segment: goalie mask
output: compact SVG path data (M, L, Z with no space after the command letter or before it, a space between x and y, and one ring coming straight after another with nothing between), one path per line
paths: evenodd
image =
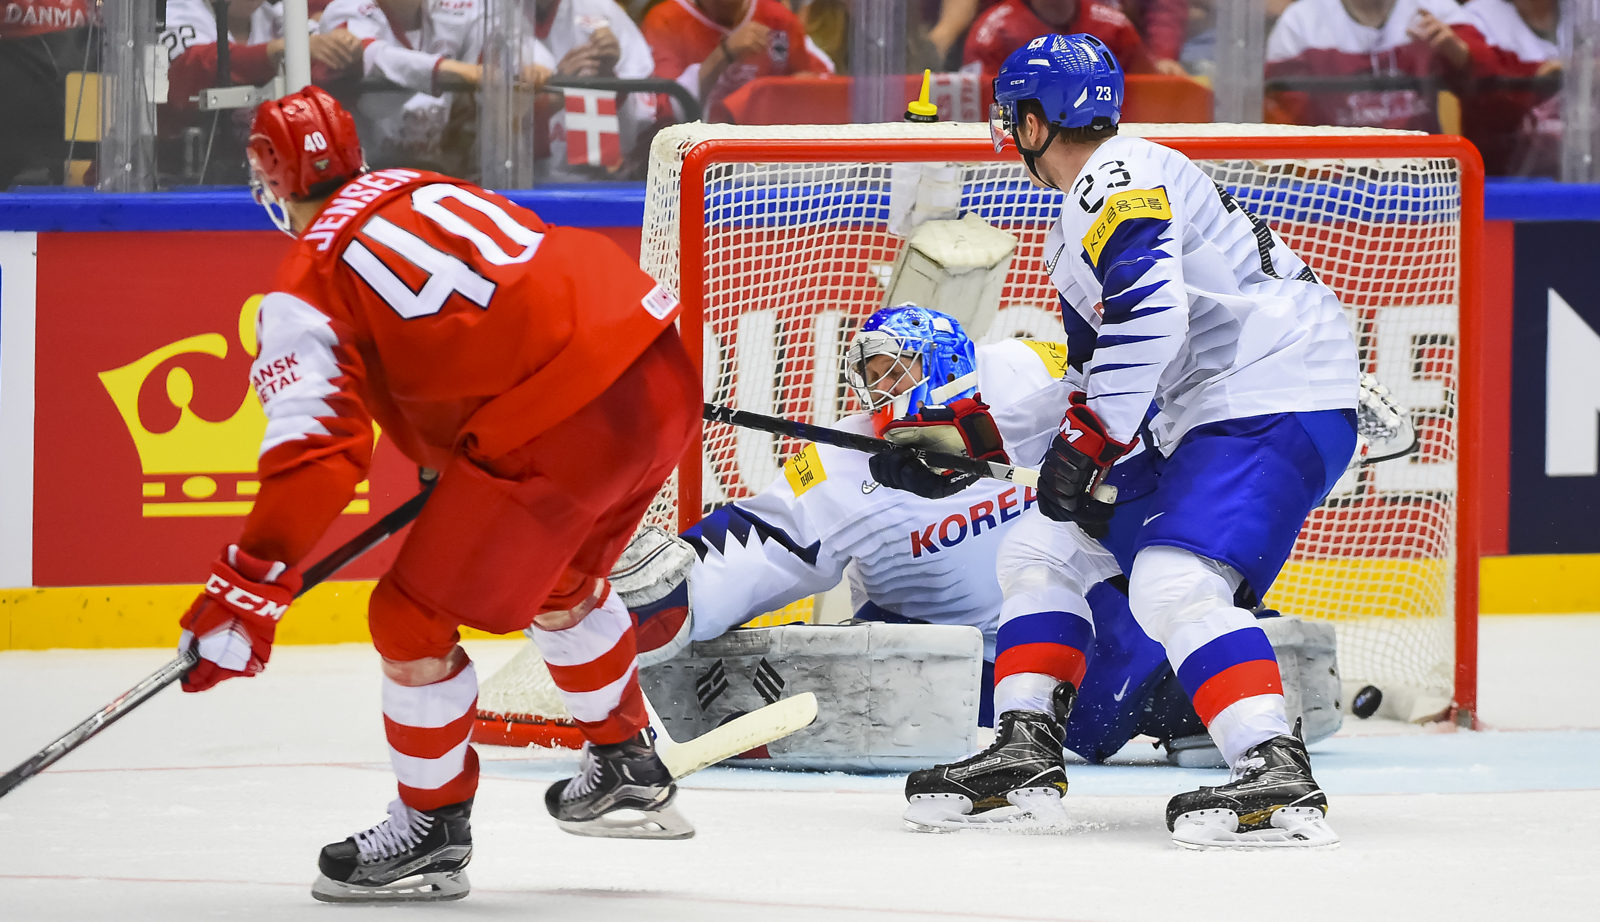
M873 314L852 339L846 353L846 378L863 406L873 416L875 429L880 433L889 422L919 412L924 406L949 404L953 400L975 396L977 385L975 348L956 319L946 314L909 303L881 309ZM879 356L889 357L892 361L872 361Z

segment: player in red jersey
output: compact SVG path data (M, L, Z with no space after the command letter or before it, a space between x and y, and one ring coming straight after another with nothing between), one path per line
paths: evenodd
M963 55L964 69L980 66L984 81L992 81L1009 55L1036 37L1050 33L1085 33L1101 40L1114 54L1126 73L1154 73L1158 70L1137 30L1120 11L1088 0L1005 0L978 18L967 38Z
M813 52L800 20L777 0L667 0L652 8L643 21L642 30L655 55L655 76L680 82L699 98L708 121L725 122L733 120L722 100L756 77L829 72L832 68Z
M679 305L612 242L592 232L546 225L536 214L464 181L411 169L366 170L351 116L314 86L258 108L248 150L257 197L297 240L260 307L253 380L268 422L259 462L260 492L240 538L214 565L204 591L182 619L184 645L195 644L202 659L184 681L186 692L261 671L269 659L275 628L300 582L297 566L368 474L375 421L410 460L441 472L437 487L370 602L369 623L382 662L384 722L400 791L386 821L322 850L314 896L327 901L464 897L478 760L468 743L478 684L456 628L463 624L500 634L529 628L587 741L578 777L552 785L545 803L562 828L580 834L684 839L694 831L670 806L677 790L653 748L638 684L632 619L604 579L699 425L700 384L672 326ZM631 823L610 814L620 809L640 818Z

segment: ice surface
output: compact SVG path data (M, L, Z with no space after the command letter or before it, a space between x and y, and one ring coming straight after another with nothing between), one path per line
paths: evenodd
M1336 851L1293 854L1188 853L1172 847L1161 818L1166 797L1221 774L1166 767L1147 744L1133 743L1110 766L1072 766L1068 807L1080 826L1064 836L918 835L900 826L903 777L711 769L687 781L680 805L700 831L685 843L580 839L558 832L541 807L544 786L572 769L573 754L484 748L484 779L475 810L474 894L459 904L376 908L324 907L308 897L319 847L380 820L393 791L382 733L375 653L357 646L281 648L264 676L193 696L168 691L0 802L0 920L329 919L331 914L405 918L718 920L1045 919L1077 920L1416 919L1592 918L1600 799L1600 616L1485 618L1483 632L1483 715L1499 732L1447 733L1350 719L1344 733L1312 749L1344 845ZM170 657L169 650L0 652L0 769L20 761ZM471 645L484 675L515 653L515 642Z

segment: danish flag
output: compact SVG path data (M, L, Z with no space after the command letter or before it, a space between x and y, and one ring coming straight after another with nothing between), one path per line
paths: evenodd
M572 165L581 165L614 167L622 162L616 91L569 88L565 90L565 123L567 146L567 162Z

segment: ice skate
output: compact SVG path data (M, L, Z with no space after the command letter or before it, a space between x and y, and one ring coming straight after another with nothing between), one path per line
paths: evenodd
M923 832L941 832L965 829L987 829L1017 832L1056 832L1066 827L1067 817L1060 800L1069 786L1064 767L1061 725L1052 716L1036 711L1008 711L1002 714L993 745L962 761L910 773L905 787L909 805L902 818L912 830Z
M1175 843L1190 849L1239 848L1325 847L1339 844L1339 836L1326 824L1327 799L1313 777L1304 743L1296 736L1280 736L1248 749L1235 767L1229 783L1176 795L1167 806L1167 822Z
M673 806L677 791L671 775L655 751L646 731L619 744L597 746L587 742L582 752L578 776L551 785L545 796L547 809L564 831L581 836L657 839L686 839L694 836L694 828Z
M389 805L389 819L365 831L324 847L318 861L321 873L312 887L313 898L327 902L372 902L441 901L461 899L471 891L464 870L472 855L470 824L471 800L425 812L412 809L397 799Z

